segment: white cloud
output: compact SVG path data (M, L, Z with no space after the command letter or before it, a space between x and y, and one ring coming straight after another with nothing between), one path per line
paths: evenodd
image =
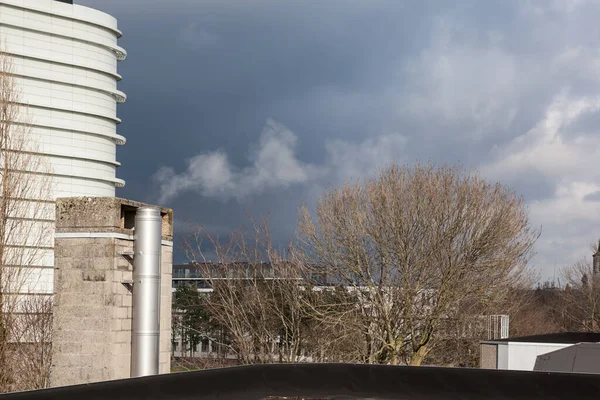
M162 167L154 176L160 187L160 202L164 203L188 191L195 191L203 196L224 199L234 198L239 199L262 193L270 189L281 189L297 184L311 184L317 192L326 184L334 184L371 175L378 169L393 161L402 161L407 139L403 136L397 133L368 138L360 143L353 143L342 140L334 140L326 143L327 159L323 164L308 164L299 160L295 152L297 136L282 124L269 119L264 128L259 140L258 150L250 157L251 166L244 168L238 168L232 165L226 153L220 150L197 155L187 160L187 169L179 174L172 167Z
M550 199L536 201L531 203L531 217L535 220L549 224L566 224L584 221L598 221L600 224L600 215L598 215L600 208L599 203L586 201L584 197L596 193L600 188L600 184L593 182L564 182L557 185L555 197Z
M420 116L425 119L435 118L446 123L458 123L467 121L476 126L474 132L464 132L477 136L491 133L493 128L507 128L511 123L515 115L518 92L530 74L530 67L525 59L520 59L495 43L502 43L503 37L499 32L489 32L487 43L479 43L472 32L463 32L461 28L444 18L440 18L432 34L430 46L422 50L418 56L405 64L405 71L410 78L411 91L402 97L403 106L409 114Z
M368 176L392 162L403 162L406 158L405 149L408 141L406 137L398 133L393 133L365 139L362 143L353 143L342 140L335 140L326 144L326 148L329 154L329 168L338 182L350 180L354 180Z
M484 139L488 148L478 147L478 153L489 156L478 166L486 178L512 184L532 183L531 191L551 189L548 198L527 199L532 223L544 228L536 248L538 254L533 261L542 270L545 277L550 277L555 263L559 266L571 263L584 256L591 255L589 245L600 237L600 150L600 131L597 125L600 109L599 85L600 81L600 52L596 47L598 32L592 20L598 11L598 3L584 0L520 1L518 16L511 23L520 33L495 27L491 30L460 22L452 16L439 18L428 46L406 64L411 83L402 104L409 114L455 132L460 129L456 140ZM468 155L457 148L458 158L469 159Z
M589 193L584 196L584 200L590 202L596 202L600 201L600 190L590 193Z
M197 155L188 160L186 171L178 174L170 167L163 167L155 175L155 179L159 182L161 193L160 201L164 202L177 197L180 193L191 190L198 191L202 196L224 198L241 198L264 191L269 188L288 186L292 184L304 182L318 172L313 166L300 162L295 155L296 136L283 125L272 120L268 120L260 138L260 148L250 159L252 165L246 168L238 169L230 164L227 154L221 150Z
M526 14L531 14L537 16L544 16L550 12L556 12L569 14L574 12L579 8L591 2L590 0L523 0L521 4L521 11Z
M543 118L532 129L503 146L494 150L496 158L493 162L482 167L483 173L495 179L510 179L533 170L540 172L544 175L559 180L569 179L585 173L587 169L600 164L600 159L597 158L600 141L599 136L576 132L567 136L565 132L571 124L586 114L594 113L600 111L600 97L582 97L574 99L565 94L559 94L547 109Z
M595 82L600 82L600 50L596 47L580 45L577 45L568 47L558 54L554 61L555 66L569 75L573 75L577 76L581 79L585 79Z
M592 227L600 227L600 202L589 201L589 197L597 193L600 189L600 140L599 131L577 131L576 124L581 118L600 112L600 97L588 96L573 97L561 92L547 108L544 116L532 129L503 146L494 149L492 161L482 166L482 173L489 178L510 183L534 171L555 184L554 197L529 202L531 220L536 225L543 227L542 236L537 246L539 256L534 260L543 270L547 278L552 270L550 266L557 262L559 266L571 263L589 253L588 244L596 240L600 234L600 229Z

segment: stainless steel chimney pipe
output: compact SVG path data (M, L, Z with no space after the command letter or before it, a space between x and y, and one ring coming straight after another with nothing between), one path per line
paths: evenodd
M131 377L145 376L158 374L159 358L160 308L161 243L162 231L162 223L160 210L156 208L142 207L137 210L135 215L134 246L132 342L131 361Z

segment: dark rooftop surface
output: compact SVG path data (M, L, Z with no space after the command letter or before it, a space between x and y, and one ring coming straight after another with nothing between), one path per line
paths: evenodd
M557 333L518 337L513 337L505 339L494 340L490 340L490 342L522 342L559 343L572 344L590 342L600 342L600 333L588 332L560 332L562 333Z
M270 396L300 396L311 399L356 399L447 400L570 399L574 400L598 398L600 391L600 376L596 375L448 368L420 367L403 367L376 365L323 364L273 364L247 366L179 373L20 393L0 395L0 400L115 400L119 399L140 400L266 399Z

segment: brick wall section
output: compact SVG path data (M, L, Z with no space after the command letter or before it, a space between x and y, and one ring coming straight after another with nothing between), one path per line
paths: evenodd
M62 237L58 234L55 240L55 267L54 284L55 292L51 386L63 386L130 377L132 306L132 295L121 282L132 280L133 268L132 259L121 254L134 251L131 230L123 228L123 209L132 211L143 204L115 198L68 198L57 200L57 233L77 236L111 234L118 237ZM163 242L161 270L160 373L170 373L172 245ZM172 211L163 209L163 241L172 242Z

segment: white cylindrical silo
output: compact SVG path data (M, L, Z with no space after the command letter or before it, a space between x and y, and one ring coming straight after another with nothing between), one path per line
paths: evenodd
M13 60L13 76L21 94L21 102L31 125L31 138L38 143L36 151L48 157L53 184L52 198L82 196L115 196L115 188L124 186L124 181L116 177L117 166L116 147L125 143L125 138L118 134L117 104L125 101L127 96L116 88L121 77L117 72L117 63L126 57L126 51L116 43L121 34L115 18L98 10L57 0L0 0L0 40L3 49ZM33 268L30 287L23 290L30 292L53 293L53 255L52 242L44 247L45 256Z

